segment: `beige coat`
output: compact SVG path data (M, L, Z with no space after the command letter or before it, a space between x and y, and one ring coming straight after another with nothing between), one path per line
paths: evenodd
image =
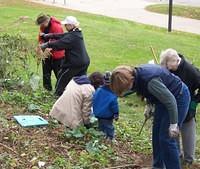
M50 112L50 116L56 119L65 125L71 128L76 128L78 125L83 124L87 124L89 121L89 117L91 112L92 102L92 96L95 90L93 86L89 84L84 84L80 85L78 84L72 79L69 83L65 89L64 93L63 93L53 106L52 110Z

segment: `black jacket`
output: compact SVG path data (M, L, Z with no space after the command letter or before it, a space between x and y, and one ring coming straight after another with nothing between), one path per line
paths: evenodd
M193 65L187 61L185 59L183 55L179 54L180 58L181 56L181 61L179 65L177 70L171 72L173 73L181 78L182 81L188 86L191 96L192 99L194 99L199 102L200 100L200 72L198 68L197 68ZM198 90L198 93L195 93L196 90Z
M80 30L77 28L67 33L59 34L52 34L50 37L58 40L51 42L48 43L48 47L54 49L54 50L58 50L65 49L65 59L63 65L63 67L81 67L89 65L90 61L84 42L83 36L81 30Z

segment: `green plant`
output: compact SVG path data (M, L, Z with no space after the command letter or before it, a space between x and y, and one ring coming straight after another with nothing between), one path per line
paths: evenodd
M19 77L20 73L25 70L27 72L29 67L28 62L28 60L29 56L33 54L33 50L29 41L25 38L18 34L14 35L7 34L3 34L1 35L0 36L0 79L7 79Z
M103 133L94 129L94 128L87 129L87 128L81 125L81 126L71 130L70 129L66 129L65 134L64 132L64 137L67 138L73 138L77 139L77 138L81 139L82 138L84 140L94 140L102 137L103 135Z
M63 168L63 169L67 167L68 163L66 159L63 157L56 157L56 159L54 161L54 167L57 168L58 167L59 168Z
M48 91L38 90L34 92L29 88L26 88L26 86L20 90L15 90L9 91L7 90L3 90L1 94L0 101L1 101L12 104L17 105L22 107L26 107L27 111L31 112L36 111L41 111L44 113L48 113L52 106L55 101L55 98L52 93L46 92Z

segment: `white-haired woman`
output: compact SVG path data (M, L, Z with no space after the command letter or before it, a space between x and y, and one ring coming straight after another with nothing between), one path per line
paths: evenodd
M173 49L165 49L167 50L161 52L160 57L160 61L161 65L165 67L173 73L181 78L182 81L188 86L191 96L191 100L189 110L186 117L181 130L182 140L183 149L184 161L186 164L190 164L194 161L195 157L196 135L196 126L195 119L196 109L197 105L200 100L200 71L194 66L187 61L185 59L183 55L177 53L177 51Z
M59 74L58 81L57 81L55 94L59 96L62 95L63 92L65 88L69 82L74 76L78 76L85 75L87 72L88 67L90 63L90 61L85 45L81 29L79 27L79 23L76 18L72 16L68 16L61 22L65 27L68 32L67 33L59 34L43 34L41 35L45 38L50 38L57 39L57 40L50 42L45 43L41 45L42 50L43 49L47 48L51 48L54 50L58 50L65 49L65 59L63 64L61 68L61 72Z

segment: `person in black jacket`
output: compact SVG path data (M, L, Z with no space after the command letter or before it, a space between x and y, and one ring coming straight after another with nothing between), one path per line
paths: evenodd
M161 65L165 67L173 73L181 78L182 81L188 86L191 96L191 100L189 110L187 114L186 118L183 124L182 131L181 130L183 148L184 158L184 162L190 164L194 161L195 157L195 153L196 137L195 139L196 133L196 128L195 117L197 104L199 103L200 99L200 72L195 66L191 64L187 61L186 60L183 55L177 53L177 51L173 49L168 49L164 51L163 51L160 56L160 61Z
M79 23L76 18L72 16L68 16L65 20L61 22L65 27L68 32L67 33L59 34L43 34L42 36L47 39L50 38L57 39L56 41L48 42L40 45L42 49L49 48L56 50L66 49L65 55L65 59L62 65L61 71L60 71L58 79L56 86L56 89L55 94L58 96L62 95L63 92L65 88L69 82L74 76L78 76L85 75L87 72L88 67L90 63L90 60L85 46L83 37L81 29L79 27Z

